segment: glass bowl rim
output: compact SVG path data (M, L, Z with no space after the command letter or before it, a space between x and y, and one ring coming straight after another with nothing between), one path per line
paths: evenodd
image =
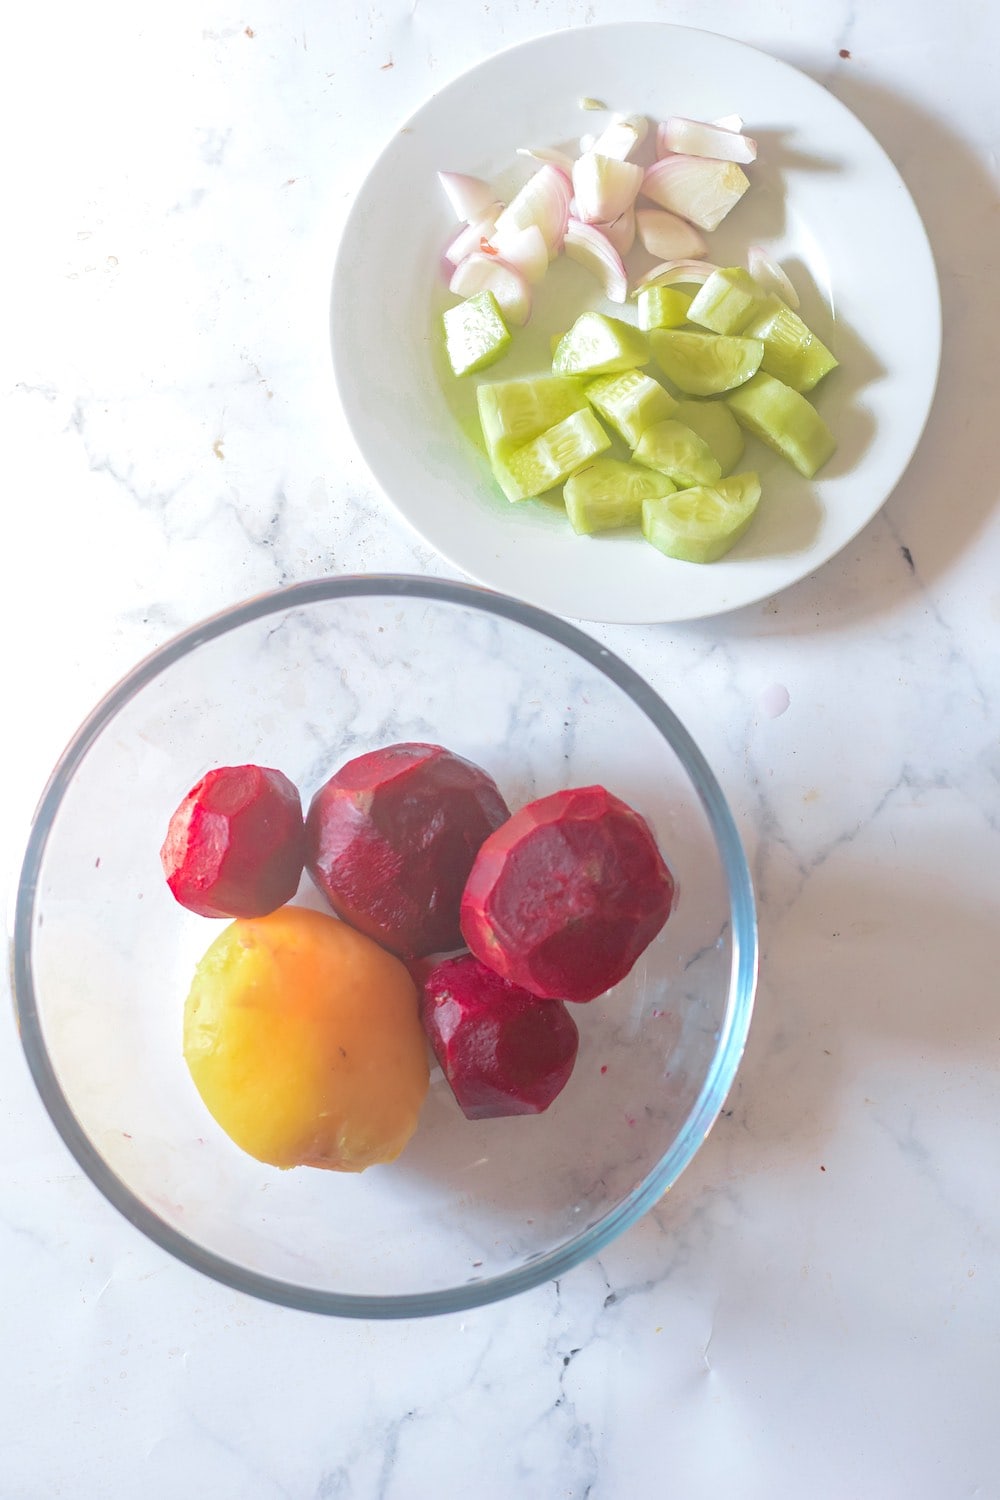
M750 872L733 816L713 772L681 721L642 677L606 647L570 623L524 601L470 583L407 574L360 574L312 579L264 592L217 612L176 635L142 659L103 696L77 730L52 770L33 815L16 895L12 952L12 987L20 1037L30 1071L43 1104L65 1145L94 1186L134 1227L176 1259L221 1284L277 1305L323 1314L366 1319L415 1318L483 1306L554 1280L601 1250L645 1214L679 1177L709 1132L732 1086L746 1043L755 994L758 959L757 915ZM680 758L706 814L723 863L730 901L733 960L726 1011L711 1066L681 1132L643 1181L615 1207L573 1239L513 1270L439 1291L396 1294L344 1294L302 1286L247 1269L200 1245L157 1217L108 1166L77 1119L57 1077L45 1045L33 977L32 942L38 879L48 839L74 773L102 731L138 692L201 645L280 610L363 595L425 599L481 610L528 628L576 654L614 683L640 710Z

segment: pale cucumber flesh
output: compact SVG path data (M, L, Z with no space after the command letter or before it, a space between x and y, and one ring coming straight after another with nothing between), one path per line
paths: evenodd
M759 475L754 471L745 471L738 474L734 474L720 480L714 488L729 504L741 504L748 503L755 507L759 502L762 493Z
M705 281L692 301L688 314L688 320L717 334L728 336L742 333L768 296L747 270L738 267L717 269Z
M838 362L831 352L796 313L775 295L770 295L746 328L746 334L763 342L764 350L760 368L800 393L811 391L821 379L837 366Z
M692 297L675 286L654 286L640 290L637 301L638 326L646 332L656 328L677 328L688 320Z
M502 382L484 382L477 387L477 402L481 427L487 450L491 457L503 458L577 411L586 409L587 401L579 381L568 377L543 376Z
M552 364L553 374L576 375L613 373L645 365L650 359L649 347L642 332L629 323L596 312L586 312L580 316L556 346Z
M723 393L740 385L751 377L759 368L763 355L763 344L758 340L746 338L680 330L651 330L648 337L653 356L667 378L679 389L689 395L706 396Z
M720 400L684 400L678 404L673 416L695 432L704 440L719 463L723 474L727 474L734 470L742 458L745 444L742 430L727 406Z
M725 399L740 424L786 458L804 477L811 478L833 453L836 443L833 434L821 416L805 397L769 374L761 372Z
M754 516L760 497L759 483L751 482L737 487L733 479L723 482L726 487L696 486L659 499L645 500L642 509L642 531L648 542L669 557L686 562L711 563L724 556L746 531ZM749 475L738 478L756 482L756 476Z
M579 534L590 534L640 524L643 500L671 494L676 488L667 476L627 461L605 457L598 457L577 471L565 482L563 494L566 510L574 530Z
M575 412L513 452L504 461L498 458L493 461L494 472L507 498L512 501L538 497L566 480L574 470L610 446L610 438L589 408Z
M673 415L678 403L656 380L639 370L633 369L616 374L602 375L587 383L584 388L586 397L604 420L609 423L631 448L635 448L645 429Z
M442 316L447 356L454 375L461 376L477 372L496 362L506 351L511 342L511 337L493 292L486 289L445 310Z
M638 462L665 474L678 486L713 485L722 477L721 465L703 438L678 420L668 419L647 429L636 446L634 457Z

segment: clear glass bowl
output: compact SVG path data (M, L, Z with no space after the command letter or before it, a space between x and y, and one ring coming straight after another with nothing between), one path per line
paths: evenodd
M410 1317L485 1304L564 1274L633 1223L671 1186L703 1141L731 1087L749 1026L756 975L756 921L751 881L734 822L709 767L674 714L638 675L589 636L533 607L468 585L423 578L366 576L319 580L252 599L191 629L143 661L96 707L60 760L39 805L25 857L15 916L15 990L23 1044L42 1099L69 1148L98 1188L132 1223L180 1260L228 1285L280 1304L349 1317ZM158 853L170 813L195 781L213 765L252 762L279 767L298 784L304 801L346 758L402 739L441 743L493 774L512 807L561 787L599 782L644 813L679 884L678 908L626 980L606 996L571 1010L582 1034L577 1065L564 1092L543 1116L469 1123L436 1069L417 1133L397 1162L352 1176L304 1168L282 1173L246 1157L214 1126L189 1078L181 1050L182 1012L194 965L221 927L177 906L163 881ZM323 906L306 876L297 900Z

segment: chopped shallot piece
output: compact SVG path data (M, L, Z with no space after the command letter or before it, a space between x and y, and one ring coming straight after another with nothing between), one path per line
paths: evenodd
M757 153L756 142L743 134L716 125L680 117L670 117L657 127L657 154L661 157L671 153L677 153L745 164L755 161Z
M638 209L636 213L636 233L643 247L662 261L684 258L695 258L706 253L706 242L698 229L686 220L663 209Z
M545 276L549 262L548 248L538 224L530 224L520 228L508 225L502 229L498 227L493 230L489 243L482 246L485 253L499 254L504 261L519 271L529 283L536 284Z
M681 259L657 265L637 280L632 289L634 293L651 286L666 286L683 283L702 284L720 267L706 261L691 259Z
M501 203L494 203L487 215L469 224L465 225L445 251L445 257L453 265L457 265L471 253L481 248L481 241L492 234L498 216L502 208Z
M572 178L577 218L589 223L612 222L632 205L643 182L643 168L637 164L601 155L595 151L582 155L574 164Z
M521 188L497 219L497 230L512 227L523 228L532 223L537 224L545 240L550 258L554 258L561 248L572 195L570 179L560 168L551 163L545 163Z
M800 304L798 295L792 283L780 265L771 258L760 245L749 246L747 257L747 266L751 275L759 284L776 293L793 310L797 310Z
M463 222L469 223L484 216L497 197L492 187L480 178L452 172L439 172L438 177L458 219Z
M749 188L749 181L738 164L703 157L675 154L658 159L646 171L641 190L644 195L664 208L686 219L707 231L713 231Z
M589 138L590 144L586 147L581 146L585 152L590 152L623 161L627 159L633 149L642 142L648 131L648 122L644 116L634 116L626 117L617 115L598 136Z
M631 206L611 223L598 223L594 226L605 234L620 256L624 256L632 249L636 236L636 225L637 217L636 210Z
M497 256L474 252L459 264L449 284L449 290L459 297L467 298L481 291L492 291L507 324L522 325L527 321L531 307L531 293L527 281L521 273Z
M605 294L611 302L625 303L628 290L628 278L623 262L608 237L593 225L569 218L564 241L564 251L566 255L591 271L601 280Z

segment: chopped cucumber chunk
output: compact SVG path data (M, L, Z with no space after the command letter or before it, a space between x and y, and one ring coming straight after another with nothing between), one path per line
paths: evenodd
M755 475L748 475L731 478L718 486L695 486L662 498L645 500L642 507L642 531L647 540L667 556L683 561L705 563L716 561L725 554L746 531L759 504L760 488Z
M573 375L613 373L645 365L651 358L645 336L631 324L596 312L585 312L575 322L556 347L552 367L554 374Z
M494 473L508 499L514 501L537 497L566 480L575 470L610 446L610 438L591 410L587 408L573 413L508 455L506 459L494 458L493 465Z
M786 303L776 295L769 295L746 328L746 335L760 340L765 346L760 368L800 393L809 391L839 363L831 352Z
M580 381L568 377L544 376L501 382L482 383L476 391L480 421L487 450L491 457L506 458L513 452L575 412L588 408Z
M674 417L700 436L704 440L719 463L723 474L729 474L736 466L742 457L745 445L742 430L724 402L720 400L684 400L677 405Z
M745 471L738 474L731 475L719 481L715 488L729 503L738 504L749 502L756 506L762 494L759 476L755 471Z
M754 339L678 330L651 330L648 337L654 357L668 379L684 393L700 396L718 394L734 388L749 379L759 368L763 355L763 343Z
M584 388L585 395L596 410L633 449L646 428L673 415L677 406L676 400L655 380L641 371L634 369L615 374L603 375L587 383Z
M703 438L678 420L668 419L647 429L642 435L634 453L635 460L666 475L680 487L716 484L722 477L721 465Z
M676 328L688 320L693 297L673 286L658 286L654 285L640 290L637 301L639 328L648 331L657 328Z
M717 269L707 278L694 298L688 313L688 320L721 335L733 335L742 333L768 296L747 270L738 267Z
M580 534L589 534L640 524L643 501L648 498L662 497L673 492L676 487L667 476L627 461L604 457L598 457L574 473L565 483L563 493L566 510L574 530Z
M511 336L492 290L484 290L445 310L443 316L446 350L451 367L456 376L477 372L496 362L507 349L511 341Z
M760 438L784 457L805 477L811 478L833 453L836 445L834 437L824 420L805 397L769 374L761 372L729 395L725 399L740 425Z

